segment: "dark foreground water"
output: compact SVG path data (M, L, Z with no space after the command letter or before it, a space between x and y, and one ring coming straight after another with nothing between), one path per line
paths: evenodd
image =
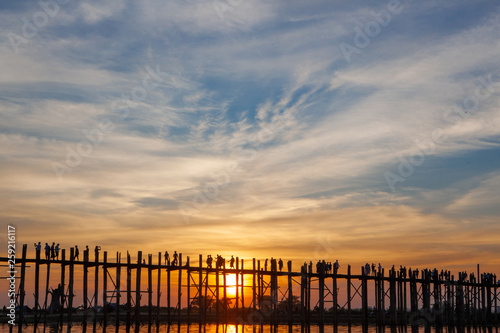
M163 324L150 326L146 325L136 328L132 326L127 327L126 325L117 327L112 325L103 326L90 324L85 325L79 324L73 324L72 328L64 324L62 326L55 324L46 326L40 325L36 328L32 325L23 328L21 332L46 333L64 333L68 332L75 333L114 333L137 333L153 333L157 332L178 333L321 333L325 332L338 333L499 333L499 327L486 326L474 327L473 326L460 328L436 327L425 327L397 326L393 327L389 326L383 326L379 327L372 325L367 326L355 325L339 325L335 327L331 325L320 326L316 325L303 326L297 325L280 325L276 326L266 325L245 326L239 325L225 324L189 325L185 324L179 325L169 325ZM16 326L12 327L7 324L0 324L0 333L17 332L19 328Z

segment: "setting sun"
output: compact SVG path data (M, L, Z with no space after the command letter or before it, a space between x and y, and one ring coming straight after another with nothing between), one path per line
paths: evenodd
M226 290L228 297L235 297L236 295L236 274L227 274L226 277ZM223 282L223 276L220 277L221 281L220 281L222 285ZM241 286L237 289L241 290Z

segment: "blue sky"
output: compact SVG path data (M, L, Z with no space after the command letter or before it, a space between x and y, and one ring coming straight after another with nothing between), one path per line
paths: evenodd
M95 242L111 250L176 248L193 254L220 251L238 252L243 256L282 256L299 260L333 255L349 262L384 261L388 264L434 265L460 267L478 263L499 269L500 131L499 95L500 89L500 5L494 1L244 1L240 0L114 1L50 1L21 1L0 4L0 91L0 171L1 221L18 225L26 243L44 239L70 243Z

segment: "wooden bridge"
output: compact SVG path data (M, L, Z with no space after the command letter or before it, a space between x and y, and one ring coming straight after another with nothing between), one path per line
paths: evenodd
M32 323L37 324L56 320L69 323L93 321L131 324L171 322L183 323L230 322L248 325L267 323L309 324L366 323L405 325L448 325L491 324L500 322L498 302L500 298L500 287L494 274L461 275L456 279L452 274L440 274L435 270L421 270L391 269L386 276L384 269L368 275L363 266L359 275L353 274L349 265L346 274L339 274L323 261L313 266L312 262L302 265L299 271L293 272L292 262L288 261L284 270L279 269L275 261L271 261L270 269L259 260L246 261L235 257L235 267L205 267L202 254L196 265L192 265L188 256L184 262L182 254L178 254L177 263L164 262L160 252L157 256L147 255L144 259L141 250L133 263L128 252L122 263L121 253L116 253L116 260L110 261L107 252L95 250L92 262L87 250L82 261L76 259L74 247L67 253L63 248L60 260L42 259L38 250L34 259L27 259L27 245L23 245L21 258L15 258L18 285L15 297L18 308L17 321L21 333L23 324ZM33 308L26 309L28 291L32 296ZM45 287L40 290L41 270L46 274ZM55 265L60 271L57 277L50 277ZM83 305L75 306L75 297L81 297ZM8 262L10 258L2 257L0 262ZM88 285L93 283L92 294ZM47 301L50 293L52 301ZM59 287L53 287L54 281Z

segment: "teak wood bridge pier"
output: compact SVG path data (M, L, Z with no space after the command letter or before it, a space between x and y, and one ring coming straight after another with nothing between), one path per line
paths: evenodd
M84 260L76 260L73 247L67 254L63 248L60 260L42 259L38 250L35 259L27 259L27 245L23 245L21 258L15 258L17 293L16 291L17 319L20 332L24 323L31 322L35 325L55 320L68 323L94 321L117 324L125 322L129 324L172 322L184 323L229 322L248 325L267 323L309 324L366 323L405 325L448 325L495 324L500 322L499 308L500 288L495 275L483 273L476 276L461 274L457 279L451 274L437 274L436 270L409 271L391 268L386 276L384 269L367 275L363 266L359 275L353 274L349 265L345 275L331 270L323 261L313 267L312 263L302 265L297 273L292 270L292 262L288 261L283 270L278 269L275 261L271 262L270 269L254 258L249 262L235 258L235 268L226 268L225 264L206 268L201 254L197 265L192 266L188 256L185 261L180 253L176 265L163 262L161 252L154 261L152 254L144 257L140 250L134 263L128 253L122 262L121 254L116 252L116 260L110 261L106 251L94 253L94 260L90 260L87 250ZM82 305L74 303L77 296L82 300ZM33 308L27 308L28 295ZM8 262L9 258L2 257L0 262ZM45 284L41 291L41 281ZM47 276L41 279L41 273Z

